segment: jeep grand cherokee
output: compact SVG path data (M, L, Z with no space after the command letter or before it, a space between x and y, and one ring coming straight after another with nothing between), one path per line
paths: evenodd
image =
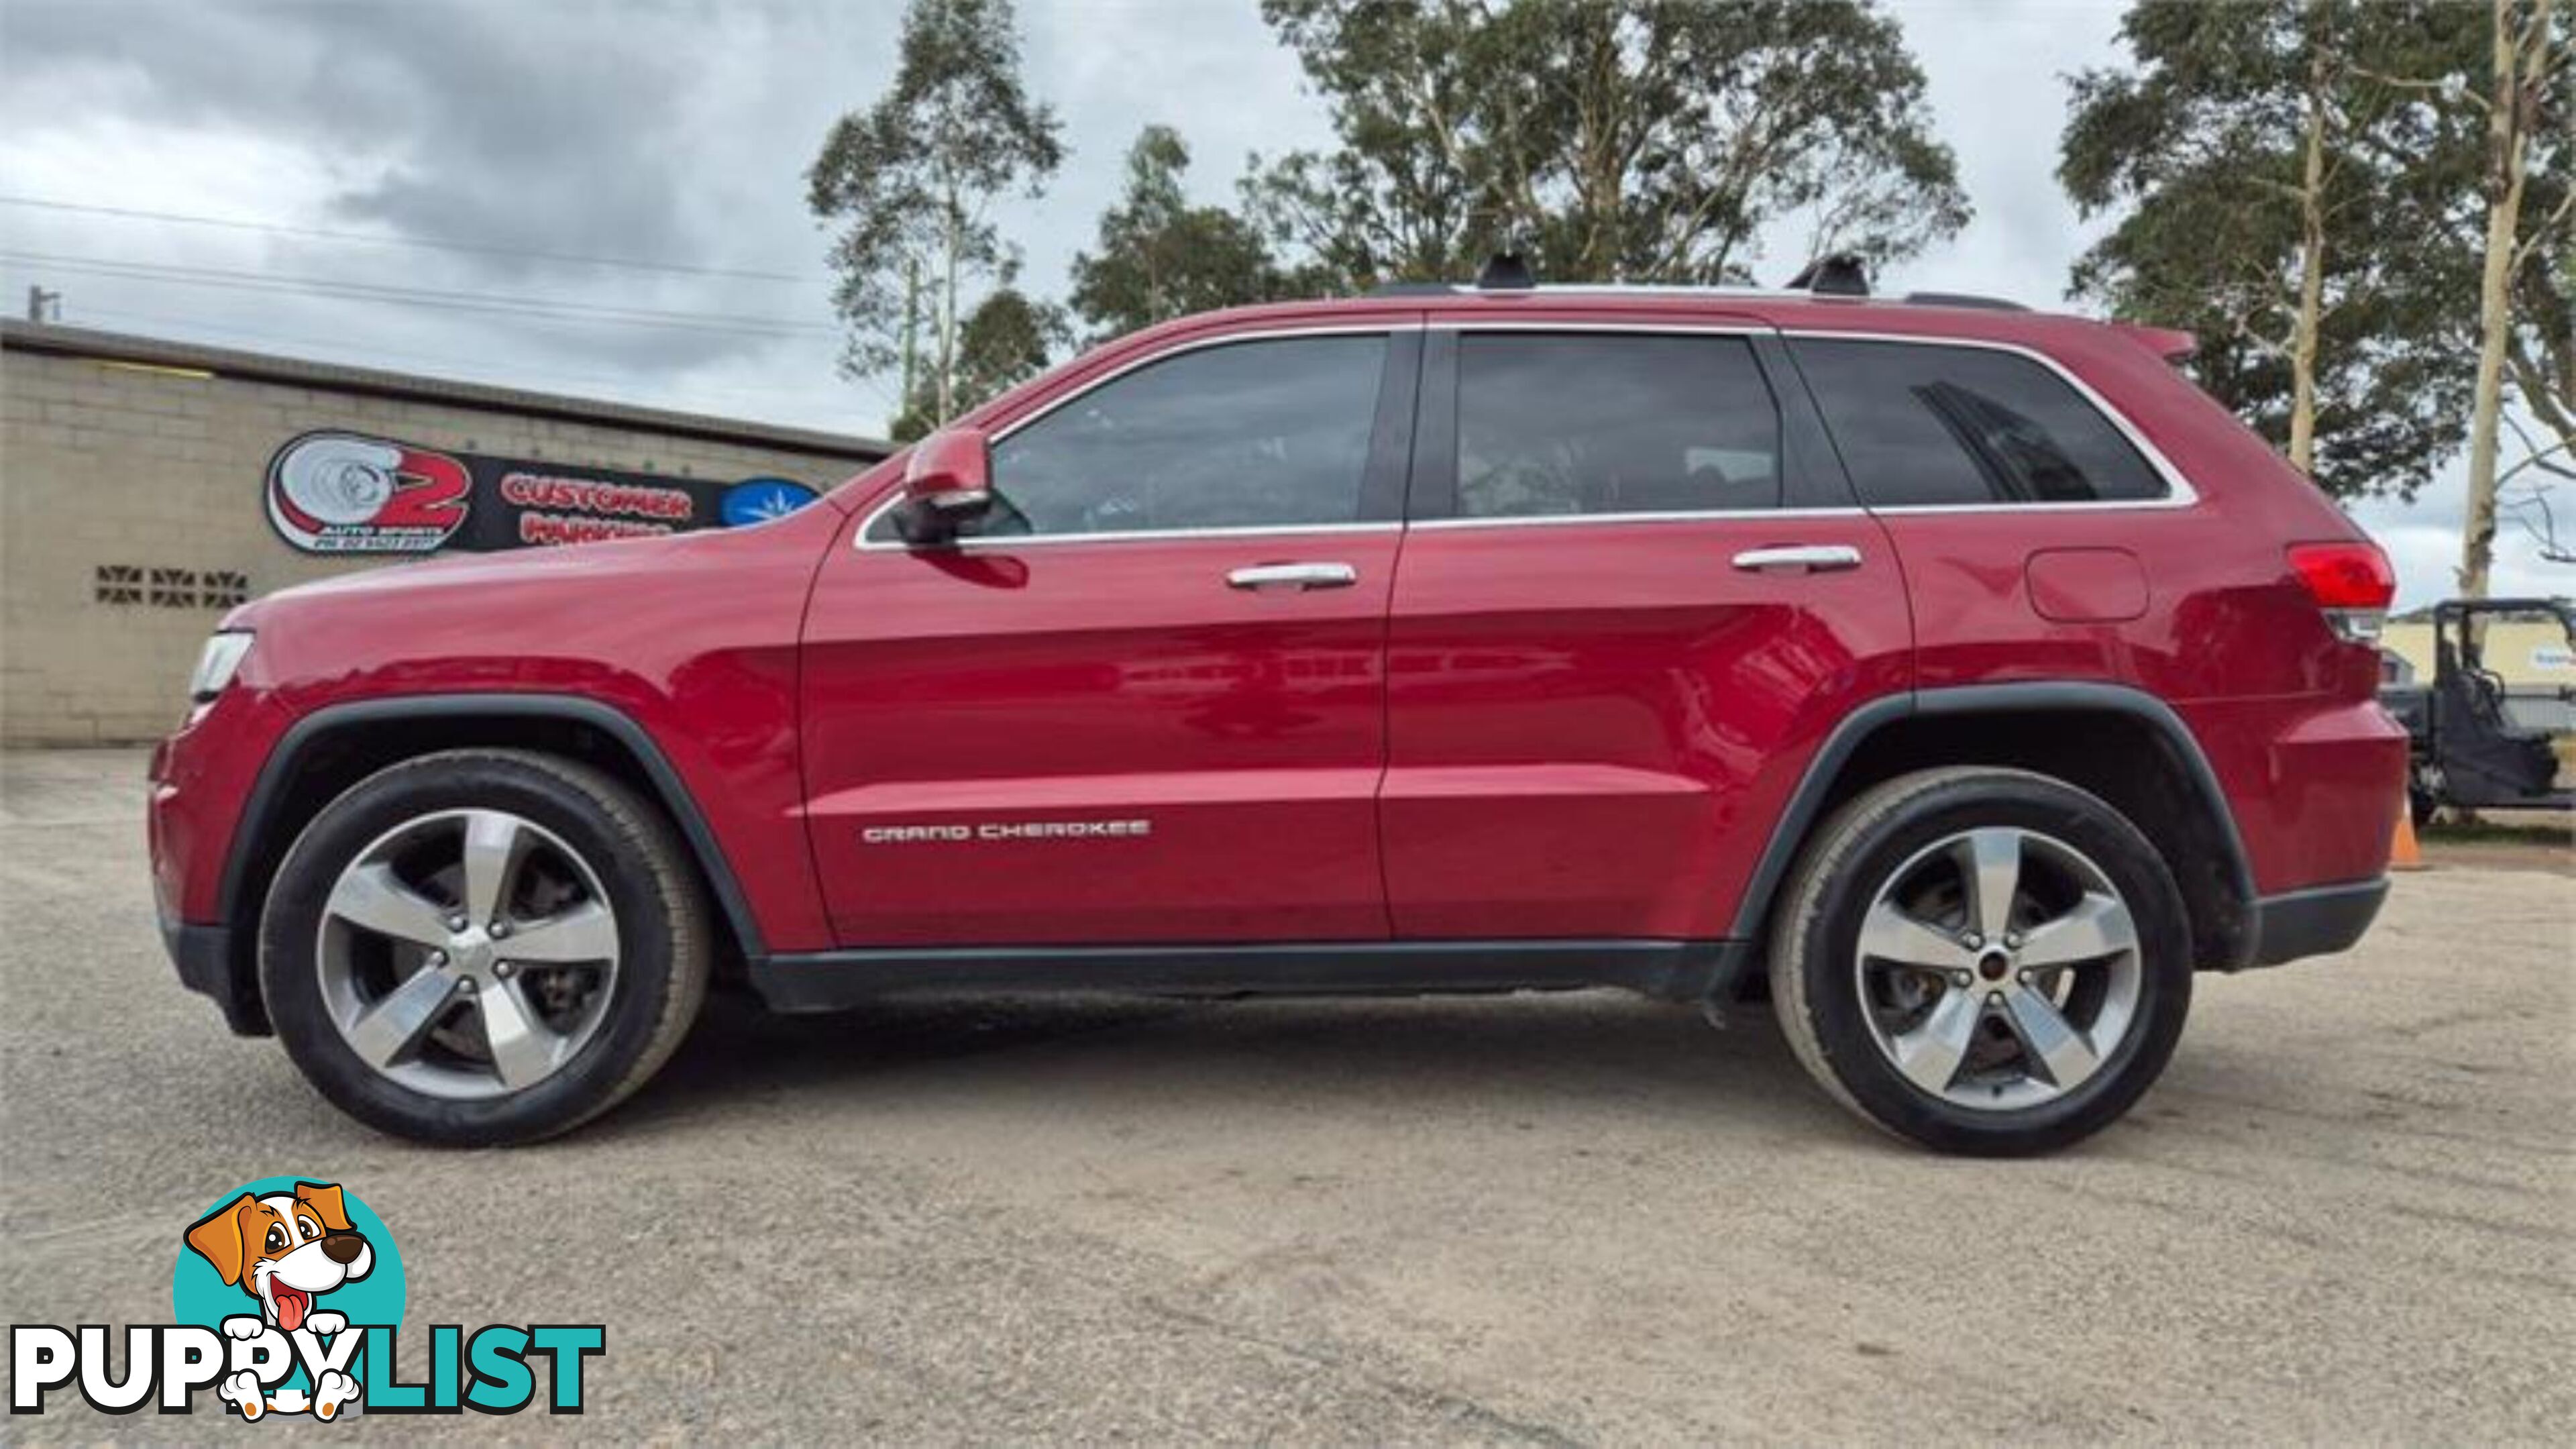
M2375 631L2394 587L2384 556L2314 488L2171 366L2183 336L1948 298L1517 287L1430 289L1190 317L1114 342L998 399L800 512L757 528L413 564L289 590L237 610L207 647L187 722L156 754L150 840L164 932L183 978L243 1033L271 1032L329 1099L382 1130L445 1143L517 1142L568 1129L637 1089L681 1041L713 976L736 977L780 1011L821 1011L917 992L1434 993L1618 986L1689 1004L1767 995L1807 1071L1869 1121L1938 1149L2041 1151L2102 1128L2144 1093L2176 1047L2196 971L2267 965L2349 946L2375 914L2406 765L2406 739L2375 702Z

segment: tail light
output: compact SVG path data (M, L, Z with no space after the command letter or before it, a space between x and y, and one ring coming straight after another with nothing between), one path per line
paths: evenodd
M2396 587L2395 573L2381 549L2366 540L2293 544L2286 551L2288 565L2337 634L2348 642L2376 644Z

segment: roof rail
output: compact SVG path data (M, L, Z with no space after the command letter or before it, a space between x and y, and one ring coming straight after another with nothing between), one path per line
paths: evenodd
M1384 282L1365 291L1369 298L1544 295L1557 296L1603 296L1648 295L1777 300L1822 299L2024 312L2031 309L2011 299L1976 294L1944 292L1911 292L1899 297L1872 298L1863 262L1853 253L1834 254L1812 261L1783 287L1736 284L1683 284L1537 283L1523 255L1514 251L1500 251L1488 260L1474 284L1418 281Z
M1367 297L1514 295L1532 294L1556 296L1694 296L1790 299L1810 296L1808 292L1749 285L1546 283L1527 288L1487 289L1465 284L1426 282L1383 283L1366 291Z
M1909 292L1899 300L1908 305L1942 306L1988 310L2023 312L2032 310L2025 305L2009 299L1979 294L1940 292Z

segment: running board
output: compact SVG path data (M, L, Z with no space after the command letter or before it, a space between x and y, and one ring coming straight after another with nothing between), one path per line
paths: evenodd
M772 1010L794 1013L834 1010L896 996L1071 993L1201 997L1477 994L1614 987L1676 1002L1730 1001L1751 953L1736 941L1610 940L1385 941L1282 944L876 949L778 955L751 961L749 981Z

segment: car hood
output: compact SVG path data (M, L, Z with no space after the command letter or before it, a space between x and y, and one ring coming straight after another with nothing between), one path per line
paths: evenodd
M370 568L287 587L248 603L227 616L222 628L254 630L287 614L316 609L398 608L464 592L559 598L566 590L586 596L639 587L641 580L723 564L725 559L782 546L796 552L795 536L828 534L842 517L837 509L817 506L757 528L704 530L482 554L451 554Z

